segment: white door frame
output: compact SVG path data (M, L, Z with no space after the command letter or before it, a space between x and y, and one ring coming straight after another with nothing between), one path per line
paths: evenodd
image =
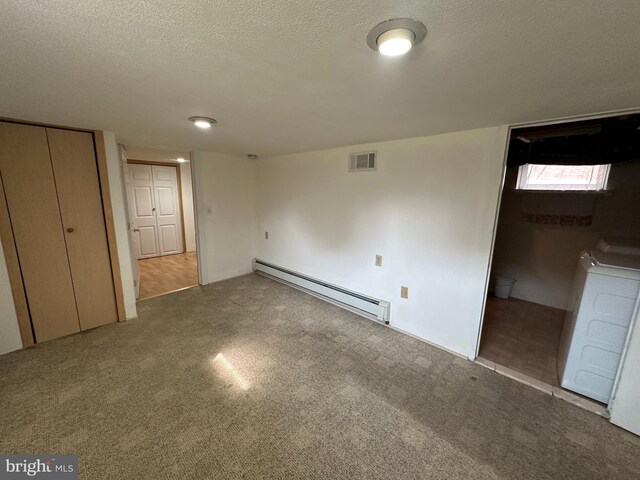
M193 150L190 154L191 166L192 188L194 212L194 219L196 234L196 243L199 285L204 285L208 284L208 254L206 238L206 216L208 212L205 204L202 168L203 168L201 153Z
M128 165L126 155L126 151L123 145L119 145L120 162L124 183L125 203L126 201L125 209L127 217L127 224L128 242L130 249L130 256L134 282L135 297L136 301L139 297L140 285L140 275L137 260L137 238L134 233L132 205L133 201L132 196L132 188L130 174L128 170Z
M629 109L615 110L599 113L587 115L579 115L539 121L516 123L508 126L507 139L503 158L502 175L498 195L497 203L495 211L489 259L486 274L483 300L475 348L475 353L474 360L478 358L487 299L490 278L495 246L500 209L504 187L507 164L507 160L511 130L524 127L534 127L567 123L584 120L591 120L623 115L628 114L636 114L640 113L640 108L631 108Z

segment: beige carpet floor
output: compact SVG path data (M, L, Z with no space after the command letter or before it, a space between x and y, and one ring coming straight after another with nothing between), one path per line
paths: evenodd
M0 357L0 453L78 453L82 479L233 479L237 478L392 479L640 479L640 439L608 423L605 419L506 378L467 361L263 277L250 275L201 288L197 287L139 303L139 319L95 329Z

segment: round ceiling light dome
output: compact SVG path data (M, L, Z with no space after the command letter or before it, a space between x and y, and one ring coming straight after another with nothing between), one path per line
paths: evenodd
M380 35L377 40L378 49L383 55L392 56L402 55L407 52L412 48L415 36L411 30L400 28L402 29L395 29L387 31Z
M208 129L214 125L218 123L217 122L216 120L212 118L200 116L193 116L188 119L194 123L196 127L203 129Z
M425 38L427 30L423 23L416 20L405 18L399 18L386 21L379 24L372 29L367 36L367 43L369 47L387 56L396 56L404 54Z

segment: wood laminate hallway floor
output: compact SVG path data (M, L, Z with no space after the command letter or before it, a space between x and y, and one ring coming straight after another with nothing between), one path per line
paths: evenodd
M138 265L140 277L140 299L148 298L196 285L198 284L197 258L197 252L190 252L174 255L170 255L138 260Z

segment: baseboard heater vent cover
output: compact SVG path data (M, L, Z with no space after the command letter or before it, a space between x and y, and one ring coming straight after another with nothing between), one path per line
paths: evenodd
M271 277L358 314L385 324L389 324L390 312L390 302L373 298L343 288L273 264L268 263L258 259L253 260L253 270L257 273Z

